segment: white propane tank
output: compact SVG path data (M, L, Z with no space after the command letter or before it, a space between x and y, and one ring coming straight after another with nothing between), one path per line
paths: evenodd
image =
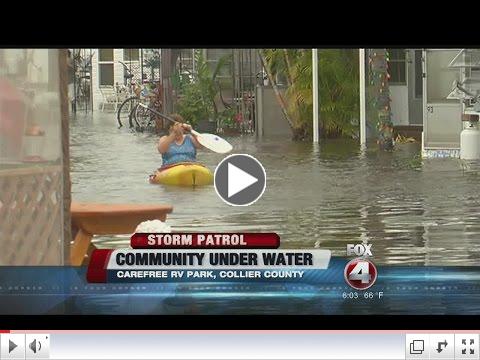
M468 118L471 121L466 121L466 126L461 133L460 138L460 158L466 160L476 160L480 159L480 132L478 124L478 116L475 121L473 117Z

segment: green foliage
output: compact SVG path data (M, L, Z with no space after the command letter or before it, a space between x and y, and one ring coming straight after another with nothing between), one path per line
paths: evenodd
M236 125L235 124L234 118L237 113L236 109L234 108L227 108L223 111L218 113L217 117L218 127L221 128L232 128Z
M173 88L176 92L177 94L181 94L182 92L185 88L191 81L191 74L187 72L180 73L177 68L173 74L171 79Z
M327 49L319 51L319 84L320 126L321 136L328 137L337 137L342 136L351 137L356 135L358 127L357 123L359 108L358 51L347 49ZM312 55L311 50L293 49L271 49L263 51L268 65L274 76L282 75L287 79L288 87L285 93L285 97L287 104L287 110L293 121L296 132L312 133L313 106L312 83Z
M195 125L198 121L206 119L217 121L219 116L219 112L215 103L215 99L218 94L218 86L216 86L216 78L221 70L231 59L231 55L227 55L220 58L212 72L208 63L204 58L202 51L197 50L195 53L195 59L196 73L194 74L193 81L187 76L176 73L174 84L180 95L176 105L178 114L179 113L190 122ZM225 114L222 118L226 119L229 114Z
M178 102L176 110L184 119L194 126L201 120L210 118L211 113L211 109L207 107L203 100L201 89L194 83L190 83L184 87L182 96Z
M358 51L347 49L335 50L321 50L319 57L319 73L320 85L319 83L321 121L323 130L327 135L334 136L346 136L351 137L356 135L358 131L359 105L359 84L358 61Z

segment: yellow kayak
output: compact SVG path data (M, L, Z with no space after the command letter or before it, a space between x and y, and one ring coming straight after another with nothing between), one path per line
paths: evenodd
M150 176L150 182L152 183L182 186L200 186L213 184L213 174L206 166L196 163L182 163L170 166L163 169L161 168L155 172L155 174Z

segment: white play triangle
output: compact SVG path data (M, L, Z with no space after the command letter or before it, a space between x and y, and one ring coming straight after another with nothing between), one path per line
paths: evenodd
M234 195L250 186L258 181L258 179L234 165L228 162L228 198Z

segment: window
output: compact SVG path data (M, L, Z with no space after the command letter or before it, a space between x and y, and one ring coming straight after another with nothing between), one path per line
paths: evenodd
M232 56L232 49L206 49L206 59L209 65L212 72L213 72L217 65L220 59L228 56ZM230 58L219 71L218 78L223 78L228 77L229 79L232 75L232 59Z
M113 49L99 49L99 62L113 62L114 56Z
M114 53L113 49L99 49L99 86L114 86Z
M389 62L390 84L395 85L406 85L407 81L406 80L406 53L405 49L388 49L389 53Z
M99 64L99 85L102 86L113 86L114 84L114 69L113 64Z
M232 54L232 49L206 49L206 55L208 60L217 61L224 56L228 56L228 55Z
M180 54L178 60L179 68L183 71L187 70L192 71L193 71L193 67L194 49L181 49Z
M124 49L123 52L123 59L125 62L134 61L139 61L139 49Z

